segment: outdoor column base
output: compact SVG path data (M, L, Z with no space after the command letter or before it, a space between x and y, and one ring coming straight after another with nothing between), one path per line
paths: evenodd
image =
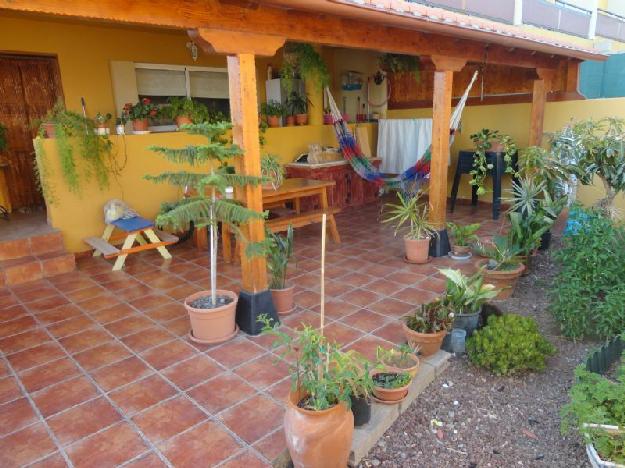
M273 304L272 296L270 290L267 290L255 293L251 293L244 291L240 291L236 312L236 322L241 330L250 335L259 335L264 325L257 321L259 316L265 314L276 323L280 323L277 313Z
M441 230L437 231L437 235L432 238L430 243L429 254L432 257L440 257L447 256L451 249L448 234L446 228Z

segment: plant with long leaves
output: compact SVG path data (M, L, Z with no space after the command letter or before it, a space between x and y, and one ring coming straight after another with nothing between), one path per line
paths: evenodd
M489 300L495 298L499 292L493 284L485 284L481 270L470 276L464 275L461 271L452 269L440 269L439 272L447 278L446 290L445 291L443 301L449 308L457 313L464 314L469 314L479 312L484 304Z
M534 180L537 185L541 184L544 188L552 197L557 198L564 196L567 192L566 187L570 182L572 177L581 175L578 167L574 164L570 163L563 148L566 139L559 137L551 142L552 147L550 151L541 147L533 146L519 150L518 164L518 176L521 178Z
M493 236L492 243L486 245L480 242L475 247L475 252L479 255L488 258L487 269L497 271L505 271L512 270L518 267L520 263L519 256L522 255L522 248L517 244L508 236L497 235Z
M243 154L238 146L224 143L222 137L232 127L228 122L213 124L206 123L181 126L183 130L190 134L204 136L208 142L204 145L190 145L183 148L171 148L152 145L149 149L163 155L170 161L181 164L186 164L198 169L198 172L183 171L162 173L158 175L145 175L146 179L156 183L167 183L180 187L191 187L196 195L164 205L156 219L156 225L163 227L170 227L176 230L187 230L192 222L198 228L209 226L211 275L211 298L213 305L217 305L216 284L217 232L218 222L227 223L239 237L244 239L239 227L252 221L266 219L266 213L258 212L242 206L238 201L226 198L226 188L236 186L240 187L259 185L265 180L261 177L227 173L225 166L229 160Z
M295 331L294 336L281 331L278 324L273 322L268 316L263 314L258 319L263 325L262 332L276 338L272 345L278 354L288 362L291 376L292 389L303 393L303 400L299 402L301 407L314 411L321 411L340 403L351 406L351 395L359 395L371 386L368 377L371 366L369 362L354 351L341 351L341 345L331 341L318 330L306 325Z
M554 219L537 212L530 214L523 215L517 212L512 212L508 214L510 221L510 229L508 232L508 237L511 245L518 245L522 256L529 256L541 245L541 238L553 225Z
M420 192L413 196L405 195L400 192L396 192L400 203L394 204L386 204L385 206L389 211L386 217L382 222L385 223L394 223L395 227L394 234L397 235L407 224L407 232L406 236L410 239L425 239L437 235L437 232L433 225L428 221L428 206L424 203L420 203Z
M453 239L456 246L469 246L470 243L479 241L479 238L476 234L482 224L477 223L462 225L451 222L447 222L447 226L450 230L450 233Z
M266 232L267 268L271 276L270 284L270 288L275 289L284 289L286 281L287 267L293 255L294 232L293 227L289 225L284 236L278 233L274 233L267 228Z

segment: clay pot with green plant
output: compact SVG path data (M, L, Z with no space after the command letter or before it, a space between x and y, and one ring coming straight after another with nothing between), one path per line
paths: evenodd
M351 409L354 416L354 426L359 427L365 425L370 421L372 404L371 397L373 390L373 381L370 373L367 367L363 366L357 374L352 384Z
M402 328L406 339L409 345L414 349L418 349L421 356L426 357L430 356L438 352L446 335L453 325L454 314L442 300L439 298L429 303L422 304L419 308L409 315L404 317L402 323Z
M308 106L312 104L310 100L306 96L299 93L294 90L290 95L287 101L287 109L290 115L294 116L296 125L300 126L303 125L307 125L308 121Z
M389 210L383 223L391 223L395 225L395 229L394 234L396 235L406 228L406 232L404 236L404 243L407 262L420 264L427 263L429 259L429 247L431 238L437 234L436 229L428 222L428 209L426 204L419 202L420 197L419 193L413 196L404 195L400 192L396 192L400 203L394 204L387 204L384 208Z
M322 57L312 45L305 43L288 42L283 49L283 62L280 71L280 77L285 90L290 94L294 87L294 79L299 78L307 82L311 82L323 89L330 85L330 73Z
M126 120L131 120L132 122L133 131L138 132L147 132L149 127L149 118L155 118L158 114L158 109L156 105L152 104L150 98L144 98L135 104L129 103L125 104L122 112Z
M468 338L478 328L481 314L482 307L488 300L493 299L497 296L499 292L493 284L485 283L483 275L480 270L471 276L464 275L461 271L450 269L442 269L438 271L447 279L446 289L444 293L443 300L447 307L454 312L454 317L453 328L464 329Z
M485 245L479 242L475 247L475 252L482 257L487 257L476 262L476 266L481 269L486 282L495 286L499 292L495 299L505 299L511 296L518 280L521 276L525 268L524 264L520 261L521 250L518 245L512 243L508 237L504 236L494 236L491 245Z
M208 116L209 114L207 106L197 101L187 97L170 97L168 100L168 105L162 108L160 113L164 117L170 118L175 121L179 129L183 125L195 123L200 123L208 121Z
M285 235L274 233L269 230L266 233L267 255L267 268L270 274L270 288L275 309L279 315L288 315L294 310L294 285L286 286L286 278L288 266L293 254L293 242L294 234L293 227L289 225Z
M407 396L412 379L411 375L406 372L393 371L387 370L375 370L371 370L373 383L373 393L376 399L383 403L392 404L401 402Z
M264 324L263 333L276 337L273 347L288 364L292 383L284 419L284 430L288 449L295 468L343 468L347 465L350 452L354 427L354 417L350 409L351 399L359 376L363 371L369 372L369 363L353 351L341 351L339 344L330 341L316 329L305 325L290 335L278 329L276 324L266 316L262 316L258 319Z
M479 229L481 225L477 223L462 225L450 222L446 225L450 231L450 234L453 240L452 254L456 257L461 258L470 258L471 254L471 245L480 240L476 233Z
M263 178L267 180L262 186L264 190L276 190L283 184L285 172L284 168L277 155L272 154L264 154L261 159L261 174Z
M377 347L376 352L376 360L383 366L385 370L393 372L407 372L413 379L416 375L420 365L419 359L415 353L416 350L405 343L395 348L387 349L380 346Z
M261 114L265 116L268 126L273 128L280 127L281 123L281 118L285 113L285 109L284 105L277 101L269 101L261 104Z
M234 292L217 289L217 232L219 223L226 223L245 241L238 227L253 220L264 219L265 214L244 207L236 201L226 197L225 192L228 187L257 186L262 183L262 178L229 173L225 164L228 159L242 155L241 149L235 145L224 143L224 135L232 128L230 124L223 122L219 124L196 124L185 127L187 133L205 137L208 142L200 147L204 150L198 152L199 146L187 146L183 148L171 148L151 145L151 150L161 154L172 162L188 164L197 168L200 162L210 162L221 163L220 167L216 163L204 172L166 172L156 176L148 175L144 178L157 183L169 183L181 188L192 187L197 195L190 198L183 198L176 202L168 204L156 218L156 224L177 231L187 230L192 222L196 228L209 227L210 261L210 290L198 292L186 298L184 303L190 317L191 325L190 339L201 343L210 344L223 342L236 335L238 328L235 322L237 296ZM248 248L256 245L251 243Z

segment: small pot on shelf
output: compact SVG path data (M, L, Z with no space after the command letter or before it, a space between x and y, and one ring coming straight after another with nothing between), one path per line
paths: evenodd
M404 243L406 256L406 260L411 263L422 264L427 263L429 259L429 252L430 240L429 238L421 239L413 239L406 236L404 238Z
M270 289L274 305L275 308L279 315L287 315L294 311L294 286L292 286L282 289Z
M267 121L267 125L272 128L280 127L280 116L274 115L269 115L266 117Z
M305 113L302 114L296 114L295 117L295 121L298 126L308 125L308 115Z
M185 115L180 115L175 118L175 121L178 128L179 128L183 125L191 124L193 123L190 117Z
M287 115L285 121L286 126L290 127L295 125L295 116L293 115Z
M148 131L149 123L147 118L143 119L140 119L132 120L132 123L133 131L138 132L144 132Z
M238 330L235 320L238 297L234 292L226 290L217 290L216 292L218 301L224 303L215 307L199 307L210 301L211 291L201 291L192 295L187 297L184 302L184 306L189 314L191 325L191 339L197 342L207 344L215 344L224 342L235 336Z

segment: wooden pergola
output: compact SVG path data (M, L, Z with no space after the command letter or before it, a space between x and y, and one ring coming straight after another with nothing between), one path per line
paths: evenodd
M239 170L244 174L260 176L260 156L257 109L256 56L272 56L288 40L323 45L429 57L434 65L432 157L430 183L431 222L444 234L446 223L447 179L449 152L449 123L452 105L452 87L454 76L468 62L481 62L487 51L489 64L536 69L531 110L530 145L540 144L543 131L543 118L547 92L556 78L566 83L566 91L576 92L578 64L584 59L601 60L606 58L598 53L548 39L513 26L508 26L403 1L387 0L356 2L349 0L16 0L0 0L0 9L55 15L101 21L185 30L205 51L227 54L231 114L234 141L245 150ZM253 317L266 303L268 295L265 259L258 257L249 259L242 257L243 302ZM261 187L247 187L241 197L250 209L262 210ZM245 233L252 242L264 239L263 221L255 221L246 226Z

